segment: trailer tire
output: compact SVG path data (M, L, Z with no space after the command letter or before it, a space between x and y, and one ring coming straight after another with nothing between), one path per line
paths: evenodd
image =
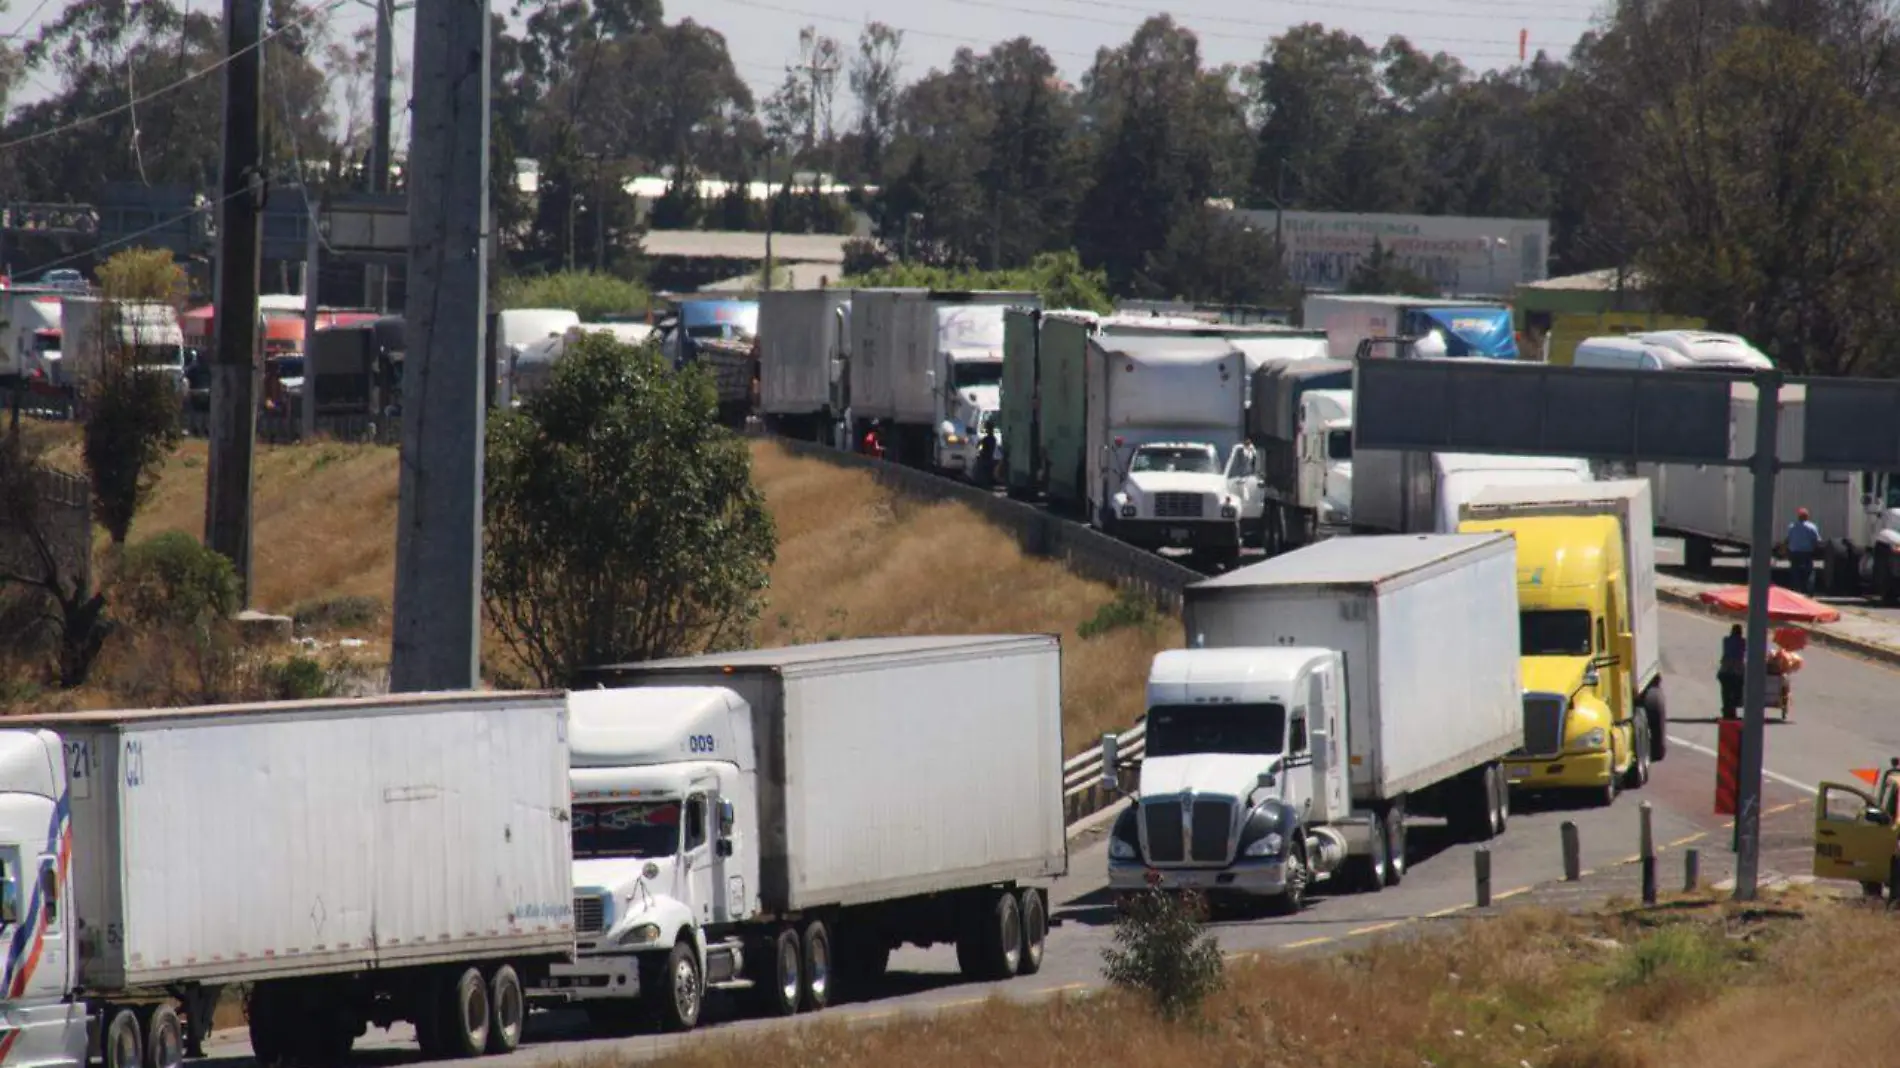
M1705 576L1713 569L1714 553L1714 546L1708 539L1694 536L1684 537L1684 559L1687 570L1698 576Z
M1648 722L1651 763L1664 761L1667 751L1667 710L1664 692L1659 678L1643 692L1640 703Z
M1511 812L1511 788L1508 778L1500 764L1494 778L1496 821L1496 836L1500 837L1507 831Z
M1402 800L1395 802L1387 814L1385 822L1387 840L1385 878L1385 886L1392 887L1399 886L1405 875L1407 858L1406 819Z
M834 972L831 934L826 924L821 919L814 919L804 926L802 938L803 956L802 997L807 1011L820 1011L829 1006Z
M1470 842L1490 841L1501 833L1497 782L1501 778L1496 763L1487 763L1464 773L1452 788L1453 794L1448 802L1452 807L1450 814L1452 829L1460 839Z
M1015 895L1007 890L984 892L979 905L975 901L965 922L964 933L958 944L959 967L967 978L983 980L999 980L1014 975L1020 964L1022 944L1021 916Z
M525 1026L526 1002L524 991L518 975L511 965L504 964L495 969L489 979L489 996L491 1017L487 1048L490 1054L504 1054L514 1052L519 1046Z
M251 987L245 1006L250 1044L255 1062L261 1066L270 1066L279 1063L288 1047L284 1015L278 1010L276 988L269 983Z
M487 1047L491 1012L486 981L477 967L466 967L450 982L444 983L440 989L440 1004L437 1011L440 1041L446 1056L457 1058L472 1058L482 1055Z
M1643 787L1649 780L1652 755L1647 716L1640 715L1634 718L1632 730L1632 756L1628 773L1622 785L1626 789L1634 790Z
M143 1068L145 1049L137 1012L130 1007L117 1007L110 1010L110 1019L101 1038L101 1060L104 1068Z
M1024 888L1020 893L1018 908L1021 919L1022 949L1017 968L1017 975L1028 976L1037 974L1042 967L1047 935L1047 912L1041 891L1034 888Z
M1360 892L1376 893L1386 886L1387 840L1383 816L1376 811L1371 815L1367 833L1369 853L1351 858L1350 862L1353 872L1351 881Z
M161 1003L153 1007L145 1024L146 1068L180 1068L184 1060L184 1029L179 1014L173 1006Z

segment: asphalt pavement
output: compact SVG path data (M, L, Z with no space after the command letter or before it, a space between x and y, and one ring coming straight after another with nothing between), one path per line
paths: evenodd
M1713 814L1717 697L1713 671L1723 625L1688 611L1664 608L1662 649L1672 745L1646 789L1624 793L1611 808L1557 806L1514 812L1507 835L1490 844L1494 905L1548 899L1578 902L1629 892L1639 840L1639 803L1650 802L1666 887L1679 885L1683 850L1698 849L1705 883L1723 880L1732 870L1729 821ZM1890 711L1900 696L1900 670L1812 647L1794 683L1794 712L1790 722L1771 721L1767 729L1762 865L1767 872L1804 876L1809 862L1812 800L1817 782L1851 780L1852 768L1873 766L1900 752L1900 719ZM1073 849L1069 875L1052 888L1059 924L1051 933L1040 975L992 984L962 982L950 949L903 950L893 957L890 994L874 1001L836 1006L811 1019L871 1021L977 1003L993 995L1030 1000L1098 986L1102 950L1112 942L1112 912L1104 889L1105 841ZM1442 829L1424 822L1411 831L1411 867L1402 885L1374 894L1319 895L1300 917L1223 919L1212 926L1227 951L1327 952L1365 938L1419 929L1473 914L1473 845L1449 843ZM739 1021L715 998L705 1028L688 1036L589 1037L573 1014L537 1014L522 1050L486 1065L542 1065L609 1054L618 1059L648 1059L685 1043L788 1025L786 1021ZM406 1026L361 1038L357 1048L373 1063L400 1063L416 1059ZM1559 826L1567 820L1577 824L1585 876L1580 883L1563 885ZM249 1058L244 1033L236 1030L213 1036L213 1063L238 1065Z

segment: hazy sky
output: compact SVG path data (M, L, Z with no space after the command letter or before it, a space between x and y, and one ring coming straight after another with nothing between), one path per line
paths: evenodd
M906 82L947 63L959 46L982 51L999 40L1026 34L1048 50L1067 79L1078 83L1098 48L1122 44L1147 15L1164 9L1199 35L1206 62L1242 64L1259 60L1267 40L1295 24L1314 21L1353 32L1376 46L1393 34L1405 36L1423 50L1448 52L1480 72L1516 63L1521 32L1527 35L1527 55L1542 48L1562 57L1603 8L1590 0L1317 0L1197 0L1161 8L1135 0L927 0L875 10L860 0L694 0L665 7L668 19L689 18L723 32L737 70L761 99L782 81L786 65L798 59L798 31L807 24L840 41L848 61L861 26L876 18L904 31L902 76ZM0 18L0 34L31 38L41 23L55 18L65 0L47 0L39 13L27 19L41 0L6 0L9 8ZM363 0L342 0L327 17L338 37L374 20L373 9ZM409 68L411 12L397 15L397 69L399 83ZM22 103L45 96L54 79L42 73L15 97ZM851 114L848 87L843 70L837 79L838 122ZM201 5L214 0L179 0Z

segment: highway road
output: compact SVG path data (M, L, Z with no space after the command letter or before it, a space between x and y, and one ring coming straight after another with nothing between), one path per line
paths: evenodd
M1624 794L1613 807L1516 811L1506 836L1492 844L1494 894L1501 896L1561 879L1560 823L1572 819L1579 828L1587 884L1634 856L1638 846L1638 802L1652 803L1657 844L1667 848L1700 847L1707 879L1721 878L1729 864L1725 819L1712 815L1717 706L1713 669L1723 625L1685 610L1663 609L1663 653L1673 746L1645 790ZM1805 875L1813 784L1850 778L1849 771L1900 754L1900 724L1889 704L1900 691L1900 671L1814 648L1795 681L1795 713L1791 722L1769 724L1766 757L1764 867ZM1060 924L1051 934L1042 974L999 984L962 983L950 950L904 950L892 958L892 994L878 1001L832 1007L820 1019L880 1020L902 1013L938 1010L990 997L1037 998L1098 985L1102 949L1111 942L1111 914L1103 891L1106 843L1097 841L1071 853L1071 874L1053 888ZM1472 903L1472 846L1446 843L1442 829L1426 824L1413 828L1411 869L1401 886L1377 894L1320 896L1300 918L1223 920L1214 925L1226 950L1324 951L1359 939L1457 915ZM784 1025L782 1021L733 1021L714 1000L705 1029L685 1037L650 1035L609 1039L589 1038L570 1014L537 1015L523 1050L507 1058L483 1060L487 1065L544 1065L609 1053L621 1058L653 1057L686 1042ZM406 1028L369 1034L357 1044L375 1062L401 1063L415 1058ZM216 1063L236 1065L249 1058L242 1030L215 1035L210 1051Z

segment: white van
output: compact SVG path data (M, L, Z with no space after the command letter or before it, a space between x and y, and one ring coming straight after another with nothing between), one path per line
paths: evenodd
M1774 368L1771 360L1739 335L1687 330L1669 330L1587 338L1578 344L1572 366L1635 370L1698 370L1734 373Z

